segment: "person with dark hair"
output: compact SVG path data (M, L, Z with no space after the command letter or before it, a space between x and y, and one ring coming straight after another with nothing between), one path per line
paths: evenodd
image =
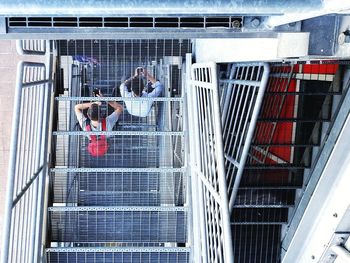
M164 91L164 85L157 80L144 68L140 67L136 68L134 76L124 81L120 86L120 93L122 97L159 97L163 95ZM132 115L142 117L147 117L151 109L153 102L152 100L143 101L137 100L125 100L124 102L128 111ZM152 91L148 93L145 89L144 79L150 84Z
M75 105L75 113L79 123L83 131L111 131L116 122L118 121L119 117L123 111L123 106L115 101L109 101L108 104L115 110L110 115L105 118L102 118L101 111L101 101L95 102L83 103ZM107 152L108 148L106 137L105 135L95 136L97 135L88 135L90 141L87 149L92 156L99 156L103 155ZM103 97L99 90L96 96ZM87 118L84 114L83 111L87 109Z

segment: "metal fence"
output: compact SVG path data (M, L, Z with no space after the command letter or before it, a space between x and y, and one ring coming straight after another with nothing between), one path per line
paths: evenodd
M2 263L13 262L37 262L41 256L42 250L42 231L44 212L44 193L48 162L48 136L50 112L51 83L47 69L44 63L21 62L18 67L17 84L15 98L12 132L10 158L8 174L8 178L6 211L4 223L2 258Z
M237 194L239 185L245 165L254 131L269 75L269 66L265 63L253 63L245 64L230 64L226 74L219 80L220 88L220 97L221 117L223 133L226 174L226 178L228 187L229 205L230 212L232 211Z
M213 62L208 64L193 64L191 71L192 85L188 87L187 91L190 145L191 152L190 155L191 177L193 206L193 215L195 220L199 220L199 225L194 225L195 262L233 262L230 220L228 205L224 162L223 147L219 101L219 95L217 77L217 67Z

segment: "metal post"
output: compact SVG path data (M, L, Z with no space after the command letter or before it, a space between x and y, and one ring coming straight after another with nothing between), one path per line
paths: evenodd
M192 168L196 166L196 157L194 149L195 139L194 128L193 111L193 103L187 103L188 109L185 114L187 117L184 123L188 123L188 128L190 128L186 131L188 134L188 140L190 147L189 170L188 172L191 183L191 189L192 193L189 197L189 199L192 199L191 206L191 211L192 218L190 218L193 231L193 240L192 247L193 255L192 262L201 262L201 253L200 255L201 247L201 241L200 230L198 226L197 222L200 222L198 207L199 203L198 198L198 192L197 188L198 184L197 176L195 170ZM191 69L192 59L192 54L186 54L186 76L187 82L185 93L186 91L186 101L192 100L193 88L190 84Z
M41 111L38 122L40 126L39 131L37 135L37 142L38 148L36 152L36 163L35 167L39 167L43 165L41 158L42 150L41 150L43 145L42 138L43 128L42 126L44 118L45 112L45 93L46 85L43 86L39 88L44 89L40 91L40 103L42 111ZM30 238L32 239L30 249L30 254L31 256L29 258L30 262L35 262L34 253L36 247L35 246L35 239L38 238L36 234L36 228L40 227L39 222L37 216L37 211L41 209L41 207L39 207L40 199L39 197L37 200L35 200L34 219L32 223L32 229L34 229L34 233L32 237ZM38 194L40 193L41 189L40 187L42 187L39 182L42 175L42 170L41 170L36 180L36 194L39 196Z
M192 112L190 122L193 126L194 149L191 153L194 157L194 165L193 170L194 182L194 195L196 195L196 199L199 209L197 210L199 217L200 235L201 247L201 251L202 259L203 263L206 263L208 258L207 251L208 250L206 242L207 238L206 229L206 225L204 207L204 201L202 187L202 182L199 176L198 171L200 164L200 156L201 152L199 143L198 139L199 133L198 126L199 128L198 115L198 106L197 102L198 96L195 85L190 85L189 99L192 101L188 104L191 104ZM193 80L193 71L191 73L192 78Z
M215 137L217 149L217 165L220 188L220 195L222 202L220 205L222 210L222 217L224 231L223 236L224 240L225 256L225 261L229 262L233 260L233 253L231 233L230 218L228 203L226 183L225 168L224 162L225 163L223 151L222 129L221 128L220 109L219 105L220 101L218 91L218 89L213 89L213 105L214 115L216 118L214 116L215 133ZM211 74L212 82L214 83L218 83L217 76L217 66L214 62L211 66L212 70Z
M44 87L43 114L43 119L44 133L42 137L42 143L40 163L45 164L48 162L49 132L51 129L50 118L51 120L51 115L50 115L53 104L53 100L52 83L50 80L52 79L52 62L53 58L51 52L47 59L48 60L45 67L46 69L45 77L49 80ZM39 178L38 188L39 188L38 200L39 202L39 208L37 212L37 217L36 219L38 223L36 233L34 260L35 260L36 258L37 262L41 262L42 247L42 237L44 217L45 191L45 186L47 171L48 173L47 165L45 165ZM49 43L51 46L52 42Z

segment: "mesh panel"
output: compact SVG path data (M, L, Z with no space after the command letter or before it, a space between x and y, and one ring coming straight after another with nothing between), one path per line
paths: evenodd
M53 201L56 203L70 203L82 206L157 206L166 204L180 206L184 204L185 200L184 192L186 179L183 173L179 172L130 172L110 173L112 172L96 173L91 172L89 173L60 173L58 172L53 175L54 179L53 184L54 184Z
M102 262L109 263L152 263L156 262L169 263L187 263L189 260L189 252L69 252L48 252L47 255L48 261L52 263L69 263L73 262L82 263L86 262L93 263L98 263Z
M186 212L182 211L149 211L124 211L121 207L120 211L110 211L101 209L101 211L49 211L51 235L51 241L70 242L174 242L185 243L187 234L186 231Z

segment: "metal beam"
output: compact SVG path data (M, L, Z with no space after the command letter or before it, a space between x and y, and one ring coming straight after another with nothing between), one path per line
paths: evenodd
M113 173L120 172L141 172L139 173L146 172L185 172L187 168L170 168L172 167L166 168L76 168L72 167L74 168L53 168L49 170L52 172L57 172L61 173L66 172L77 172L81 173L86 172L97 172L95 173L104 172L115 172Z
M46 252L64 252L73 253L80 252L84 253L89 252L190 252L192 248L186 247L58 247L56 248L48 248L47 247Z
M128 135L135 136L183 136L185 132L177 131L172 132L170 131L56 131L52 133L55 136L62 136L87 135L103 135L112 136L110 135L124 136Z
M196 15L201 14L280 14L287 12L293 12L312 11L322 7L323 0L310 0L306 2L301 0L291 1L282 1L268 0L263 2L259 0L240 1L240 0L219 1L211 0L200 1L194 0L165 0L161 1L143 0L127 1L129 0L103 0L97 1L82 0L77 3L76 1L64 0L54 0L50 1L40 0L30 0L26 1L16 0L3 0L0 15L23 15L34 14L43 16L53 14L59 16L65 15L68 16L73 14L94 16L97 14L107 14L112 16L116 14L121 15L142 15L165 14L169 15L188 14Z

